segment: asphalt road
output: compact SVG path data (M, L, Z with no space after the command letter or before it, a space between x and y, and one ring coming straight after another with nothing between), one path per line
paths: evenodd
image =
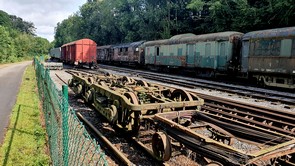
M24 62L22 63L7 65L4 67L2 69L0 65L0 145L2 144L4 137L5 132L9 121L11 112L14 105L16 101L16 99L22 79L23 74L25 69L27 65L31 64L33 62Z

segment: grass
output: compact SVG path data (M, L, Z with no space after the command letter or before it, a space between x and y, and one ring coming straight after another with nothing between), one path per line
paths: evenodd
M24 74L22 83L17 99L16 103L13 109L11 117L9 126L6 134L5 139L0 149L0 165L6 166L9 165L50 165L50 158L47 152L46 137L46 133L43 120L41 113L41 109L37 91L36 79L34 70L32 66L29 66L26 70Z

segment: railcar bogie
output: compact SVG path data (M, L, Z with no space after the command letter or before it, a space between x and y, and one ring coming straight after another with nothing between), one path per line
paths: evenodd
M147 83L142 80L138 80L123 76L118 77L113 75L106 76L102 76L80 75L74 74L70 84L75 93L82 96L85 100L87 102L94 106L109 122L135 134L138 133L141 119L147 116L160 112L175 111L189 109L199 109L199 106L203 104L203 100L192 94L180 89L167 88L162 86Z

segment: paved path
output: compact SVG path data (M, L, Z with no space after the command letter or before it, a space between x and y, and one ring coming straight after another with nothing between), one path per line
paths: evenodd
M33 62L25 62L21 63L13 64L3 67L0 67L0 145L2 144L5 132L7 126L8 128L8 124L10 117L11 112L14 105L16 101L16 97L18 93L24 71L27 65L31 64Z

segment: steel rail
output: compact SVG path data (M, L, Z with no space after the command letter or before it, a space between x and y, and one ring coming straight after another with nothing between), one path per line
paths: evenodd
M125 165L131 166L134 165L126 156L115 147L112 144L103 134L96 129L96 127L95 127L85 118L78 112L77 114L76 112L76 114L80 120L82 120L84 123L85 124L89 127L90 127L92 131L96 134L103 143L105 143L106 146L111 149L112 152L117 156L119 160L123 162L124 166Z
M123 68L115 67L113 66L101 65L101 67L107 69L116 71L134 73L134 74L142 76L144 78L162 81L169 83L173 82L175 84L190 87L200 87L210 89L218 90L227 92L246 96L250 96L255 97L259 99L266 99L274 102L278 102L285 103L291 105L295 105L295 96L293 95L278 94L278 92L268 92L262 91L266 89L260 89L262 90L261 91L253 89L249 89L248 87L237 86L233 85L222 84L217 82L211 82L198 79L198 80L194 79L192 82L192 78L186 78L177 76L167 75L151 72L142 71Z

